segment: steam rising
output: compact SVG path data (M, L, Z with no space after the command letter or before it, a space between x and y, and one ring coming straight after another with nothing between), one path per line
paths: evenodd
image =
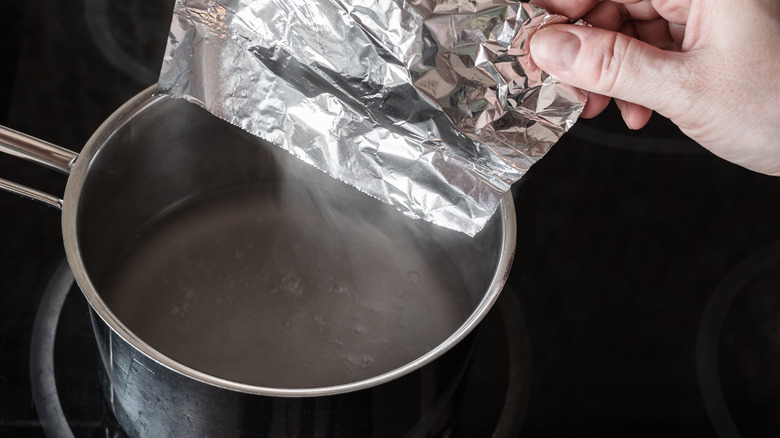
M201 194L152 224L129 245L102 286L110 309L137 335L160 352L197 370L238 382L273 387L302 388L343 384L376 376L410 362L446 340L467 319L479 297L478 282L460 275L466 264L482 264L472 253L480 240L418 220L414 220L303 163L281 151L273 180Z

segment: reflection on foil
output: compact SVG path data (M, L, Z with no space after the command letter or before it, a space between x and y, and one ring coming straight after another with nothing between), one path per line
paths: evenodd
M199 104L217 116L286 149L303 160L412 216L473 235L479 231L496 209L504 192L535 162L540 159L577 118L587 98L582 91L561 84L532 64L527 49L528 38L543 24L567 20L525 3L496 0L473 1L445 0L324 0L316 3L303 0L177 0L159 85L162 92Z

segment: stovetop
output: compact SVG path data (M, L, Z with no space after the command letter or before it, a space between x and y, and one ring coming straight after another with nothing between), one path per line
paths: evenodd
M614 105L596 119L580 121L514 188L518 221L517 253L507 288L485 324L473 366L463 389L464 401L447 436L694 436L771 436L780 433L780 236L780 179L756 174L713 157L657 116L646 129L634 132L623 128ZM0 19L0 123L77 151L99 124L126 100L155 81L164 50L173 2L84 0L80 1L27 0L5 4ZM49 282L62 277L63 253L58 211L0 192L0 437L45 436L46 426L30 373L46 365L32 339L40 304L50 289ZM65 292L53 347L54 377L67 422L76 436L120 436L100 391L96 350L87 319L86 303L75 287ZM61 195L67 177L0 155L0 176Z

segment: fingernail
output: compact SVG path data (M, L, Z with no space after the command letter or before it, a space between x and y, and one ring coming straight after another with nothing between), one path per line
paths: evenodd
M530 44L530 50L533 60L538 64L545 67L563 70L567 70L573 66L580 49L580 39L575 35L566 31L551 28L539 30L532 38Z

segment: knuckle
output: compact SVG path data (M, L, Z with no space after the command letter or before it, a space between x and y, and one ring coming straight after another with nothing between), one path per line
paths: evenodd
M602 45L603 48L600 54L600 69L596 83L596 88L599 93L615 97L621 97L615 95L620 92L619 88L621 77L625 73L624 69L629 68L626 62L627 57L626 55L631 43L631 39L620 34L616 33L612 33L607 36L613 40Z

